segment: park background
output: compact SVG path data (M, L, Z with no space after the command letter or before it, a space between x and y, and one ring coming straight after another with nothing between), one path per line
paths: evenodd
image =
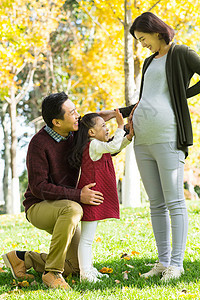
M141 45L130 36L129 29L133 19L143 12L150 11L156 14L175 29L176 33L174 41L178 44L186 44L200 54L200 43L199 39L200 25L200 2L196 0L192 1L178 0L169 1L161 0L133 1L115 0L111 1L95 0L74 1L70 0L40 0L26 1L2 0L0 10L0 117L1 149L0 174L1 182L0 189L1 213L17 213L24 208L20 205L27 185L27 176L25 160L28 143L35 132L39 130L43 124L41 117L41 101L46 95L56 92L65 91L76 105L81 116L89 111L107 110L131 104L137 102L140 83L141 67L144 60L150 53L148 49L142 49ZM118 184L120 200L124 207L131 206L140 206L147 198L139 178L131 145L119 155L114 158ZM199 199L200 193L200 106L199 101L200 95L188 100L192 118L194 137L194 146L190 148L190 153L185 165L185 176L186 198ZM116 128L116 123L113 119L109 124L111 135ZM192 82L199 80L198 75Z
M23 212L19 213L23 208L20 204L27 185L27 176L25 160L28 143L33 135L43 125L41 117L41 103L43 98L50 93L65 91L76 105L81 115L91 111L120 107L137 102L142 64L145 58L150 55L149 50L143 48L129 35L129 28L134 18L147 10L156 14L175 29L176 33L174 41L178 44L186 44L200 54L199 34L200 30L200 2L196 0L148 0L144 1L134 0L87 0L83 1L41 0L1 0L0 9L0 149L1 153L0 166L0 231L0 248L1 254L15 249L47 252L51 236L35 228L26 220ZM94 263L97 268L108 267L112 272L108 281L105 280L95 286L85 283L80 283L78 277L71 277L66 279L74 289L67 294L63 291L48 291L42 283L41 276L32 271L36 278L33 283L15 281L0 259L0 299L118 299L200 299L199 288L200 269L199 265L200 245L199 229L200 225L200 203L199 199L200 191L200 106L199 101L200 95L188 100L192 119L194 135L194 145L191 149L185 165L185 192L189 214L189 235L184 262L185 273L178 282L161 283L159 278L145 280L140 278L139 274L148 271L157 258L156 248L151 225L147 197L142 186L135 163L132 145L114 158L121 203L121 221L105 221L99 223L94 244ZM112 135L116 127L116 122L112 119L108 124ZM199 80L197 75L192 82Z

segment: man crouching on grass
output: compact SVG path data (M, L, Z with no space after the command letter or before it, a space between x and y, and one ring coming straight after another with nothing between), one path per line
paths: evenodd
M77 252L80 235L78 224L82 216L82 209L80 203L95 205L100 205L103 201L103 196L100 192L89 189L95 185L95 182L85 186L81 189L75 189L77 183L79 172L68 164L67 159L67 152L71 149L74 137L73 132L78 131L78 123L79 115L73 103L64 92L50 95L43 100L42 107L42 115L46 125L38 133L34 135L29 145L27 156L28 186L23 204L25 208L26 217L33 226L46 231L52 235L48 254L42 254L30 251L12 251L3 255L4 262L16 279L33 279L32 275L25 272L32 267L37 271L44 272L42 276L43 283L51 288L59 288L69 289L70 287L64 279L62 273L66 276L70 273L75 273L79 272Z

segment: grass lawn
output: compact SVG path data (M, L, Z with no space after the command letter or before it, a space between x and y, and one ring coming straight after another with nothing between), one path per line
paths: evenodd
M156 261L157 257L156 248L151 225L148 205L142 208L130 209L121 209L121 220L113 220L101 221L98 226L93 246L94 266L99 269L106 267L112 268L113 272L106 278L96 284L80 283L78 276L70 276L66 279L73 289L68 292L59 289L55 290L49 290L42 284L41 275L33 270L28 271L35 275L35 281L31 283L14 281L11 272L3 266L3 261L0 257L0 299L75 299L82 299L86 300L97 299L125 299L200 299L200 201L197 202L187 201L187 205L189 214L189 231L184 263L185 274L178 280L174 280L168 283L162 283L158 277L146 279L140 278L139 274L149 270ZM17 216L9 215L0 215L0 254L8 252L12 250L30 250L42 252L47 252L50 239L50 235L45 232L38 230L27 222L23 213ZM128 256L120 257L127 252Z

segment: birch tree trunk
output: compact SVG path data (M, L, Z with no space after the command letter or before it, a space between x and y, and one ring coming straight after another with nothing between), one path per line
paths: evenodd
M17 163L16 159L17 147L16 123L17 119L17 115L16 110L17 110L16 103L14 88L15 87L11 87L11 100L9 105L9 109L11 125L11 203L12 203L10 208L9 206L9 210L8 213L13 214L15 214L20 213L21 209L20 201L19 184L19 178L17 172Z
M10 121L11 131L11 143L10 152L11 160L10 164L11 168L11 205L9 205L7 213L14 214L18 214L21 210L20 197L19 182L19 178L17 170L17 143L18 145L16 128L17 122L17 105L25 96L29 91L32 86L33 78L34 73L36 68L39 54L39 53L35 53L35 57L33 62L29 66L29 70L27 74L26 78L21 88L19 93L17 94L15 90L15 80L10 87L9 97L4 97L9 106ZM13 73L16 77L28 65L24 61L24 64L18 69L13 68Z
M11 203L10 199L9 186L9 179L10 159L10 153L9 134L8 124L6 121L6 114L8 106L8 102L7 104L6 102L2 104L1 118L1 122L4 136L3 139L4 148L3 153L4 166L3 181L3 191L4 207L4 211L7 212L9 207Z
M124 25L124 39L125 43L124 56L125 85L125 96L126 106L127 106L138 101L134 99L135 89L134 70L133 47L133 38L129 32L132 20L131 5L131 0L125 0L124 3L125 12ZM122 184L122 203L124 207L136 207L141 205L140 194L140 177L135 158L133 147L133 142L126 148L125 163L125 175Z

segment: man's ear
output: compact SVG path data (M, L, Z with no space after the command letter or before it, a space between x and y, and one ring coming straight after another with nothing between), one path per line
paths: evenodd
M60 124L59 119L53 119L52 122L53 126L58 127L60 127Z
M95 130L92 128L91 127L88 131L88 135L91 137L94 137L95 135Z

